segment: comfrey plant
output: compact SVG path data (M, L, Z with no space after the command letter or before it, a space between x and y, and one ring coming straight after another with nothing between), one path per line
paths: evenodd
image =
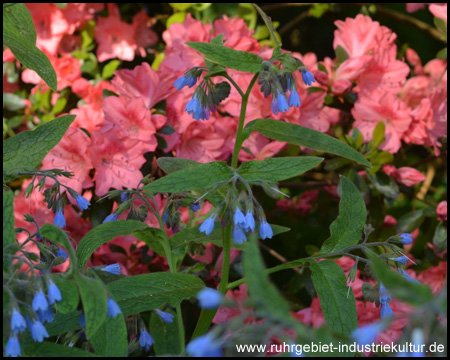
M444 301L432 298L428 289L408 274L406 267L412 263L402 247L414 241L409 233L383 235L366 223L368 216L358 174L365 170L368 177L372 176L370 162L354 147L320 132L281 120L284 113L301 106L315 89L310 88L317 81L301 60L282 50L270 19L255 5L268 28L274 45L272 55L264 58L250 52L238 51L224 45L224 35L217 35L210 43L190 42L190 46L204 56L204 64L189 69L172 84L179 92L196 87L184 110L197 121L208 122L218 112L226 112L223 105L234 89L240 98L240 112L231 159L203 164L183 158L159 157L156 162L167 175L162 177L159 170L145 177L133 188L113 190L93 204L61 180L74 174L60 169L35 170L44 157L58 142L74 120L74 115L63 116L4 141L4 326L6 356L39 355L39 348L53 355L82 356L93 352L99 356L147 356L172 354L198 356L220 356L236 353L236 345L247 339L268 343L276 338L291 343L294 333L298 343L314 342L322 338L335 341L352 340L362 344L369 343L399 315L396 299L419 302L433 319ZM317 152L340 156L348 176L341 176L337 190L340 200L338 217L331 225L329 238L310 256L289 261L276 254L284 263L266 270L259 248L267 248L277 235L290 229L268 222L271 218L256 187L275 199L286 196L277 186L280 181L299 176L323 163ZM305 267L309 269L329 329L312 330L291 317L292 306L282 296L267 275L291 268L302 274ZM42 192L43 200L54 215L53 224L40 224L37 216L25 215L25 220L35 227L34 231L14 227L14 198L12 190L6 185L23 176L32 176L25 197ZM242 144L255 132L273 140L316 151L308 156L279 157L239 162L239 155L246 150ZM362 270L378 285L363 284L363 297L380 308L380 320L359 329L353 285ZM270 100L270 110L278 119L248 119L247 106L254 88ZM93 229L73 240L65 230L72 225L66 206L71 201L77 217L90 217ZM193 264L188 254L214 244L213 258L220 251L217 262L221 266L210 273L204 264ZM210 327L219 308L237 314L231 321ZM138 238L127 249L115 244L106 244L117 237ZM343 257L355 260L347 276L335 260ZM105 245L118 251L99 263ZM195 318L193 309L201 309L196 325L185 329L186 322ZM236 81L236 74L250 74L245 88ZM231 272L232 253L242 260ZM17 23L11 20L4 29L11 31ZM103 211L93 215L95 207L105 204ZM15 235L25 233L26 240L19 242ZM239 297L236 293L248 288L248 295ZM16 37L27 31L28 27L17 29ZM380 154L375 150L366 153L369 158ZM20 11L24 14L22 4L15 4ZM129 265L137 258L137 264Z

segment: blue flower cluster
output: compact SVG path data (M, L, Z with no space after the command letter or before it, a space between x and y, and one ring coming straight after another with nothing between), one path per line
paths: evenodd
M77 203L78 207L83 211L87 209L91 205L89 201L85 198L77 193L71 189L69 189L70 194L73 194ZM54 225L59 226L57 227L64 228L66 225L66 221L63 212L63 208L61 204L56 213L54 220ZM61 203L62 204L62 200Z
M43 323L46 322L52 322L54 318L54 314L50 306L63 299L59 289L52 279L47 279L47 297L41 287L34 295L31 305L33 311L32 320L27 315L27 319L21 314L20 309L16 306L13 307L10 320L10 326L11 334L9 337L5 347L5 356L17 357L22 355L18 336L28 328L30 330L32 338L35 342L43 342L44 338L48 338L49 335Z

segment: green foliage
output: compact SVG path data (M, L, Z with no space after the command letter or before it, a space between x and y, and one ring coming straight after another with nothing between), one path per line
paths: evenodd
M311 169L321 163L324 159L316 157L283 157L281 158L269 158L262 161L249 161L242 164L238 170L237 173L247 181L263 181L276 182L297 176Z
M176 321L168 324L163 321L156 313L152 313L150 321L150 327L152 336L155 341L154 345L155 355L173 354L177 354L181 353L184 349L180 349L179 342L180 335L178 325ZM164 310L174 315L175 315L175 312L170 310Z
M90 339L90 341L95 350L97 355L104 357L126 357L128 346L127 329L124 317L121 313L114 317L107 316L106 319L95 333Z
M59 313L66 314L73 312L77 309L79 302L79 295L77 286L75 282L76 281L64 279L63 277L58 274L52 274L53 280L61 292L62 300L55 303L56 308Z
M327 152L347 158L369 167L372 165L359 153L344 143L323 133L304 127L295 124L291 124L271 119L257 119L247 124L246 128L248 136L253 131L257 131L270 138L280 141L284 141L292 144L301 145L309 148Z
M211 163L203 164L190 168L186 168L180 171L177 171L155 181L143 187L144 190L153 192L168 193L174 193L187 191L206 187L216 185L217 183L229 181L233 175L232 169L228 167L226 163L216 161Z
M16 240L15 240L14 217L14 197L13 192L9 189L4 188L3 191L3 252L8 247L14 244ZM9 253L12 251L8 251Z
M83 350L79 348L65 346L65 345L48 342L43 342L41 343L34 343L25 347L24 352L27 356L48 357L97 357L98 355Z
M181 301L197 294L204 286L203 280L188 274L182 274L159 272L160 273L143 274L125 278L109 283L107 286L108 291L112 294L122 311L124 316L133 315L144 311L153 310L167 303L174 307L180 304Z
M3 8L3 44L10 48L15 57L26 67L37 72L40 77L46 82L49 87L56 91L57 85L57 81L56 74L49 60L42 51L35 46L36 40L36 34L31 16L24 4L7 3Z
M312 273L312 279L320 300L320 304L324 314L325 319L327 323L333 331L343 334L350 334L358 325L357 320L356 305L353 293L352 291L348 292L346 276L341 268L335 262L328 260L323 261L313 262L310 265Z
M52 224L45 224L41 227L40 232L41 236L61 245L67 250L71 263L71 269L77 268L77 257L71 243L68 238L65 232L58 227Z
M75 273L75 278L77 282L83 306L84 313L86 318L86 335L89 340L101 328L107 316L107 294L102 282L100 280L89 278L78 273Z
M78 267L83 270L89 258L98 247L119 236L124 236L132 234L135 231L142 230L149 227L145 224L134 220L119 220L117 221L109 222L100 225L94 228L85 235L81 240L77 248L76 254L79 262Z
M330 226L331 237L325 241L319 254L325 254L341 250L349 246L357 244L361 238L366 218L366 210L364 201L358 189L353 183L343 176L341 176L340 185L340 191L341 197L339 205L339 216Z
M75 118L75 115L65 115L44 124L32 131L24 131L15 136L4 141L3 146L3 176L13 175L15 172L34 170L51 149L56 146L64 135L68 128Z
M180 158L170 157L162 157L157 160L157 162L160 168L168 174L188 168L190 168L201 165L202 164L193 160Z
M235 50L224 46L198 42L187 42L186 44L205 55L205 59L211 62L233 69L244 72L255 73L262 71L262 58L252 53Z

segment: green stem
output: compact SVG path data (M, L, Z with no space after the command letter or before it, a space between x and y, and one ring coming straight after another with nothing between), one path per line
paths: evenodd
M256 73L253 77L244 95L242 91L236 83L229 77L225 76L242 96L242 102L240 115L233 155L231 164L233 168L237 168L238 156L242 146L242 144L246 137L243 133L247 105L249 96L254 85L258 77L259 73ZM219 287L219 291L225 294L228 288L228 282L230 262L231 238L231 224L228 224L223 232L223 255L222 274ZM196 327L192 336L192 339L205 334L212 322L217 310L207 310L203 309L200 314Z

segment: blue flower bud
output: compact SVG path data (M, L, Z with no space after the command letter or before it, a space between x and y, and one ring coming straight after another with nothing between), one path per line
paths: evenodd
M85 210L91 205L89 201L82 196L80 195L79 194L76 198L77 204L81 211Z
M69 259L69 256L65 250L61 248L59 248L58 252L56 254L57 257L62 257L63 259L62 263L64 263L67 259L68 257Z
M79 324L81 328L85 327L86 325L86 318L84 314L80 314L78 321Z
M35 319L34 319L31 324L31 328L30 329L32 336L33 340L36 342L43 342L44 338L48 338L50 336L49 335L45 327L39 320Z
M244 226L246 223L245 217L243 213L238 206L237 208L236 206L236 212L235 210L233 221L234 219L234 224L236 227L240 226Z
M213 337L213 336L209 334L205 334L196 338L189 343L186 348L186 352L190 355L196 357L222 357L222 352L221 348L217 342Z
M314 77L312 73L309 71L305 69L303 69L302 71L301 69L302 77L303 81L305 84L310 86L312 82L316 82Z
M261 239L263 240L267 238L271 239L273 235L273 232L270 226L267 222L268 221L262 220L260 226L260 230L259 228Z
M14 357L22 356L21 352L20 343L16 335L12 335L8 340L6 344L5 351L5 357L9 356Z
M113 299L109 298L107 300L107 315L110 317L116 317L117 315L122 313L121 309L120 308L116 302Z
M289 106L292 107L292 106L299 107L301 106L301 102L298 94L296 90L291 90L291 91L289 99Z
M272 113L276 115L279 111L278 106L278 102L276 97L274 97L272 98L271 109Z
M174 315L170 313L162 311L158 309L155 310L155 311L157 315L161 318L161 320L167 324L172 323L173 321Z
M391 297L387 290L381 282L380 281L379 292L379 302L382 304L391 302Z
M57 227L63 228L66 226L66 222L63 214L61 209L59 209L56 214L54 220L54 225L59 226Z
M408 281L413 282L419 284L421 283L417 280L411 277L403 268L399 268L399 273L401 273L404 278Z
M402 257L390 258L389 260L398 262L404 265L406 265L409 259L405 256L400 256Z
M109 215L104 219L103 223L111 222L112 221L116 221L118 217L118 215L114 213Z
M120 264L116 263L117 264L112 264L105 267L100 270L105 271L111 274L116 275L120 275L121 273L121 268Z
M210 288L204 288L199 292L197 294L197 299L199 300L199 304L201 308L206 309L214 309L221 305L223 299L223 295L218 291L214 289Z
M27 326L26 323L25 319L17 308L14 308L12 312L11 319L11 330L16 334L25 331Z
M200 232L204 233L209 236L212 232L214 228L214 224L215 218L214 216L210 216L209 218L204 221L201 225L199 229Z
M255 229L255 220L251 211L247 211L246 215L245 216L245 230L248 232L253 232Z
M197 204L192 204L190 207L190 208L193 212L197 212L199 209L200 211L201 205Z
M44 311L47 310L48 306L49 306L46 298L44 293L42 289L39 289L39 290L35 295L32 302L32 307L35 312L39 311L40 310Z
M126 191L123 191L120 195L121 202L126 202L128 199L128 195Z
M399 240L402 244L407 245L409 245L413 240L411 235L412 234L406 233L399 235Z
M56 284L51 280L49 280L48 285L48 294L49 304L52 305L56 302L54 301L60 301L62 300L62 296L60 291Z
M178 91L182 89L184 86L188 86L190 88L194 86L197 82L197 78L195 76L186 73L181 77L176 80L174 84L174 87L176 87Z
M368 344L372 344L375 340L378 334L383 331L384 327L383 323L373 323L368 325L362 326L358 328L352 332L351 337L358 345L364 346Z
M248 241L247 240L245 233L241 227L235 227L233 231L233 239L235 244L237 244L242 245L244 241Z
M145 328L141 328L141 332L139 340L140 346L140 347L145 348L145 351L148 352L151 348L155 341L154 340L147 330Z

